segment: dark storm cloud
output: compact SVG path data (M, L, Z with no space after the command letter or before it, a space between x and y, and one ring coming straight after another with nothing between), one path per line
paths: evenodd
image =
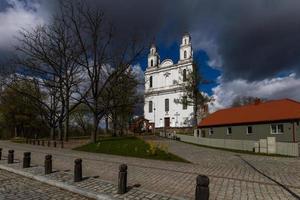
M227 22L228 26L223 28L220 33L220 36L216 38L221 56L223 61L224 77L228 79L235 78L243 78L250 81L263 79L271 76L275 76L282 72L299 72L300 66L300 1L274 1L270 2L266 1L263 3L251 4L240 9L235 18Z
M105 15L115 26L118 34L125 36L135 32L141 32L145 34L150 41L155 36L157 43L163 42L167 43L178 41L180 36L183 32L188 31L192 34L194 46L198 48L204 48L208 53L212 61L218 56L222 62L222 66L218 66L224 71L223 79L232 79L241 78L252 81L259 80L279 74L286 71L291 71L300 73L300 1L296 0L208 0L129 0L87 0L86 2L94 8L99 8L104 11ZM37 0L33 2L41 2L37 14L49 20L49 15L54 13L58 10L56 1L42 0Z
M296 71L300 72L300 1L290 0L254 0L250 1L242 0L228 0L224 1L214 0L188 0L184 1L180 0L155 0L149 1L131 0L127 1L119 0L108 0L96 1L88 0L89 4L102 8L105 13L116 25L120 32L124 34L140 30L147 34L148 37L156 37L159 42L169 42L178 41L180 36L183 32L188 31L193 34L197 33L206 39L210 40L216 44L217 51L222 61L221 69L223 70L225 79L240 78L252 81L262 79L273 76L285 71ZM215 59L213 54L210 59Z

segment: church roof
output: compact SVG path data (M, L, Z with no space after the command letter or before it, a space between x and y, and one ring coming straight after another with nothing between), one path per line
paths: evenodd
M257 103L249 105L239 107L224 109L215 112L210 115L206 118L201 121L198 126L199 128L203 127L207 127L227 125L232 125L252 123L270 122L275 121L280 121L300 119L300 103L296 101L289 99L282 99L280 100L274 100L262 103Z

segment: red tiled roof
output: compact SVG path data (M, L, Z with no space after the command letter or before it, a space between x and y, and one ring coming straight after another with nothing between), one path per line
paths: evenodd
M214 112L204 119L199 123L198 127L205 127L223 125L230 125L248 123L270 122L273 121L287 120L300 119L300 102L295 101L290 99L283 99L281 100L274 100L262 103L254 104L238 107L225 109Z

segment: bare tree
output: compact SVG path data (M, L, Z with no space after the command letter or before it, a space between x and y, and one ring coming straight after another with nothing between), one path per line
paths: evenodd
M234 97L231 107L238 107L246 105L255 104L255 103L264 102L268 100L266 99L257 97L249 96L237 96L235 99Z
M71 2L64 4L64 9L67 10L67 14L66 18L78 41L79 48L81 51L80 60L77 60L77 64L84 68L86 75L86 87L81 94L81 96L93 115L93 130L91 136L91 141L95 143L96 139L100 120L107 114L108 110L107 106L107 101L105 93L105 89L121 76L136 60L141 55L143 48L138 41L137 38L130 40L121 44L117 44L113 34L113 27L105 20L103 12L98 9L91 9L80 1L75 3Z
M213 101L213 99L207 95L205 95L200 89L201 84L206 84L210 82L206 80L205 80L200 73L198 64L194 61L192 65L192 69L190 70L186 70L186 73L183 78L186 80L181 80L181 84L183 88L183 95L178 99L174 99L175 103L184 104L182 105L189 106L193 106L193 126L197 126L199 112L197 111L200 109L204 106Z
M82 1L61 1L60 12L56 15L51 23L31 29L24 29L20 31L19 44L17 48L20 56L13 62L21 69L21 76L17 76L18 79L23 78L31 81L45 93L47 97L46 100L31 96L23 91L18 91L44 106L45 114L50 127L52 137L55 138L55 129L58 127L60 139L68 140L69 130L70 113L79 105L83 103L88 107L93 117L93 130L91 134L91 140L95 143L99 126L99 122L104 116L108 116L111 106L111 98L117 97L107 93L109 88L113 88L115 83L122 83L121 79L131 66L139 57L144 49L142 44L136 36L129 40L117 40L114 34L113 26L109 24L100 10L91 8Z
M54 109L56 113L58 108L58 125L60 133L60 139L68 140L69 128L69 113L80 104L80 101L73 100L73 98L79 90L79 85L82 81L81 68L76 61L80 55L81 52L76 49L78 41L73 36L71 28L66 26L62 15L57 15L49 25L39 26L31 30L27 30L23 29L20 33L21 36L19 38L20 44L16 49L21 53L21 57L16 61L20 66L25 68L33 77L39 77L34 79L48 92L53 109Z

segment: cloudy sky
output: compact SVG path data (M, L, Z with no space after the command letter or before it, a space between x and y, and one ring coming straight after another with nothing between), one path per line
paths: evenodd
M206 78L215 82L211 84L203 86L202 90L215 97L214 108L228 107L236 96L255 96L269 99L290 98L300 101L300 1L294 0L253 0L249 1L243 0L163 0L126 0L89 0L85 2L95 7L99 7L114 24L120 33L127 33L135 31L144 31L149 38L155 39L162 59L171 58L176 62L178 58L180 37L185 32L191 33L195 59L200 62L202 72ZM11 55L17 42L15 38L20 28L34 27L38 24L48 23L57 9L58 3L54 0L0 0L0 61ZM145 69L147 57L143 57L136 69L140 71Z

